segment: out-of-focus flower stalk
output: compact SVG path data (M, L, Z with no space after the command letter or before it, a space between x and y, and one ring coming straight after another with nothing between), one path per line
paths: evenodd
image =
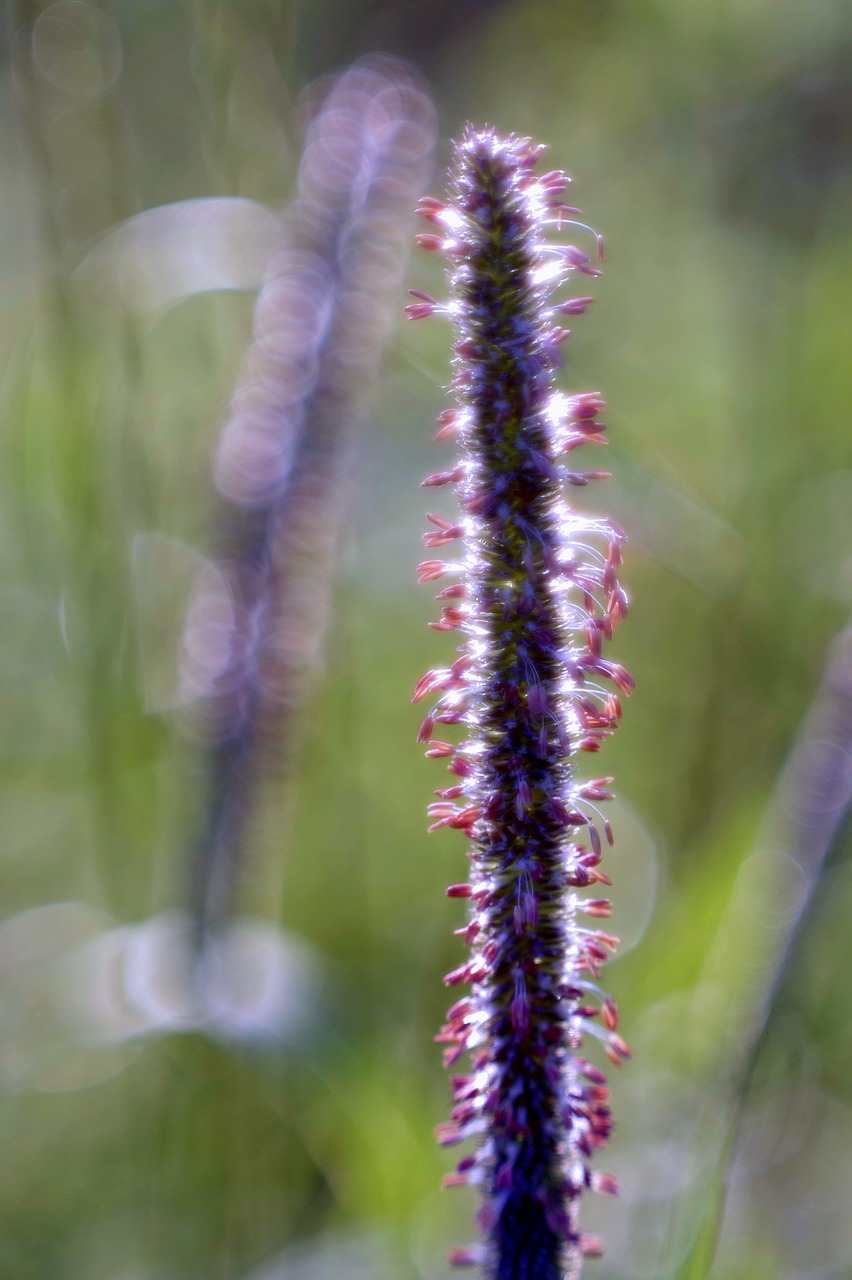
M298 194L286 216L286 241L273 263L256 305L253 339L225 425L215 465L216 486L226 503L221 524L222 569L231 597L213 587L196 595L185 630L184 692L201 698L209 747L209 790L204 827L194 860L192 900L199 935L230 913L257 785L264 770L292 759L298 748L298 717L321 653L328 609L330 576L343 522L352 441L391 321L392 297L405 269L405 218L424 179L434 138L433 107L414 76L398 61L378 56L361 61L331 83L308 130L298 176Z
M705 1133L699 1130L703 1158L717 1143L718 1157L707 1173L699 1231L689 1222L696 1243L683 1264L681 1274L709 1276L713 1269L735 1165L747 1138L746 1120L762 1055L778 1028L776 1015L785 1009L784 995L801 970L802 948L817 923L827 878L848 846L852 824L852 628L849 624L837 638L828 657L819 688L799 730L793 750L775 788L775 796L761 834L760 848L777 848L776 859L797 868L798 876L780 884L776 869L772 882L764 887L774 917L787 921L774 955L745 968L756 976L756 982L741 981L736 1003L725 1007L726 1030L735 1051L724 1053L721 1086L708 1094L712 1107ZM740 934L755 910L751 897L741 918L731 925ZM732 917L737 910L736 896L727 910ZM728 1117L720 1127L719 1116Z
M580 1274L583 1254L600 1252L600 1241L579 1231L578 1202L585 1187L614 1193L615 1179L589 1170L588 1160L611 1130L605 1074L584 1057L583 1038L596 1037L616 1064L630 1053L617 1031L616 1004L598 986L600 968L617 941L594 925L611 912L609 900L577 892L610 882L600 867L603 836L613 838L597 806L609 797L610 778L581 781L574 770L578 752L597 752L622 714L617 694L601 686L602 679L624 694L633 686L627 671L603 656L601 647L627 609L617 577L624 535L610 522L578 514L563 498L564 485L582 486L606 473L571 471L563 459L578 445L605 443L598 392L568 396L553 389L553 370L560 364L561 316L582 313L590 297L553 301L554 290L574 273L599 274L587 255L575 246L548 244L549 228L575 224L562 198L569 179L559 171L536 173L541 148L524 139L469 127L456 149L450 203L424 199L419 210L435 227L418 241L450 256L450 299L443 305L420 293L408 310L412 319L445 312L455 328L455 407L441 414L439 436L456 435L462 448L458 464L423 481L427 486L455 485L461 510L457 520L431 514L430 549L461 540L461 562L425 561L420 580L456 577L437 597L445 604L436 628L466 634L457 659L448 669L429 671L416 688L415 699L440 695L419 729L429 757L446 757L453 781L431 808L432 826L461 829L470 841L471 879L447 892L470 900L469 922L460 931L472 953L445 981L470 985L472 991L453 1005L442 1033L448 1065L469 1052L471 1072L453 1078L454 1110L438 1136L447 1145L476 1137L479 1149L464 1156L448 1183L474 1183L482 1190L481 1243L454 1251L452 1262L482 1265L490 1280L563 1280ZM458 746L435 738L436 725L463 724L467 739Z

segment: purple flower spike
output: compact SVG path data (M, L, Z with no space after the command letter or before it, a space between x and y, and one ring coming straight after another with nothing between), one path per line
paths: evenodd
M396 59L374 54L323 84L324 99L316 101L298 171L298 195L286 211L281 242L256 303L251 344L222 433L214 471L222 500L220 575L202 577L186 622L182 690L196 701L195 731L208 743L207 791L202 830L192 857L190 896L197 953L235 911L262 777L285 772L298 755L308 696L318 669L327 625L336 552L346 532L347 485L367 394L374 380L387 334L387 303L404 272L402 226L427 168L434 137L434 108L415 75Z
M456 149L450 201L423 200L420 211L435 228L420 243L450 254L450 300L432 309L451 315L454 326L456 408L441 415L439 437L454 434L462 445L459 464L426 481L455 486L461 511L459 521L432 514L428 547L461 538L464 556L459 566L431 559L419 567L425 582L461 568L461 590L439 594L445 605L437 629L463 632L460 656L449 669L427 673L415 695L441 694L420 727L429 757L445 757L456 782L431 809L432 827L460 828L470 840L471 884L451 886L450 896L469 899L468 961L446 977L447 985L470 983L471 993L454 1004L440 1036L448 1065L469 1053L471 1070L453 1079L454 1109L438 1138L448 1146L474 1137L479 1143L447 1181L479 1186L481 1243L454 1251L452 1263L481 1266L489 1280L574 1280L585 1256L600 1253L601 1243L578 1228L579 1198L585 1187L614 1194L618 1185L610 1174L591 1173L587 1162L611 1128L604 1072L583 1057L583 1033L595 1035L616 1065L630 1052L618 1034L616 1004L597 985L600 968L618 940L579 921L609 916L610 903L594 894L608 879L602 871L598 804L609 797L609 778L580 781L574 774L577 752L595 752L618 724L620 701L601 681L628 693L633 684L625 669L601 657L602 645L626 611L626 597L616 578L624 535L613 524L572 511L563 497L563 482L584 484L602 473L566 472L559 460L581 443L605 443L599 393L568 396L553 388L553 371L561 362L557 316L582 312L591 299L553 300L553 293L576 272L595 274L580 249L547 244L547 229L568 221L561 197L569 180L561 172L535 173L541 149L525 139L469 127ZM459 747L432 738L435 725L463 723L466 738Z

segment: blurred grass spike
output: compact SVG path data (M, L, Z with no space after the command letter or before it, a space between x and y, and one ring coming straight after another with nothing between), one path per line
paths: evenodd
M324 86L324 97L307 129L298 175L298 194L286 213L284 241L267 274L254 311L253 337L222 433L215 464L215 481L222 499L220 567L230 600L201 582L186 619L182 680L198 697L200 731L208 746L208 788L203 827L191 870L191 900L199 943L211 927L231 915L260 774L291 762L297 752L299 716L320 658L329 605L329 584L346 507L345 494L357 425L383 349L393 293L400 286L405 264L405 219L427 170L434 139L434 111L416 76L398 60L376 55L361 61Z
M543 150L526 139L468 126L455 152L450 203L424 200L420 210L437 231L419 240L424 248L449 253L457 409L453 424L461 446L461 462L423 483L455 486L461 515L458 525L433 514L426 545L462 538L463 590L438 595L445 604L437 628L465 634L459 657L448 669L431 671L418 684L414 699L439 694L418 735L432 756L449 754L431 739L434 725L463 724L466 734L449 767L461 780L429 807L431 827L460 829L470 841L471 884L452 886L451 897L469 897L469 959L445 978L446 985L471 984L471 995L454 1003L441 1034L447 1066L469 1053L472 1073L454 1077L452 1119L437 1130L443 1145L478 1139L478 1150L463 1157L448 1183L477 1185L484 1199L478 1217L482 1241L451 1253L453 1265L482 1265L489 1280L562 1280L579 1277L584 1257L601 1252L600 1239L579 1229L579 1200L585 1188L614 1192L615 1178L591 1173L589 1160L612 1128L605 1074L582 1055L585 1035L598 1039L615 1066L631 1054L616 1030L618 1009L595 981L617 939L579 923L579 916L607 917L611 903L577 891L610 881L598 867L612 832L593 801L608 800L610 777L583 782L576 775L577 754L598 747L617 727L621 705L599 682L609 681L626 694L634 683L624 668L602 657L602 646L628 608L617 574L624 534L607 520L584 516L566 504L562 486L599 478L600 473L566 473L558 459L589 439L603 444L602 399L596 391L568 397L552 387L564 332L553 324L562 307L551 296L575 271L598 275L581 250L552 247L544 237L562 223L567 176L556 170L539 176L534 167ZM437 562L425 562L420 574L432 581Z
M774 884L773 908L787 922L781 941L748 1011L739 1055L732 1064L726 1064L729 1119L724 1141L708 1181L694 1246L677 1273L677 1280L708 1280L713 1271L723 1227L732 1170L740 1150L744 1124L760 1059L770 1040L775 1021L821 900L825 874L847 853L852 825L852 624L837 637L823 674L822 680L776 788L775 801L767 822L779 845L801 874L794 884L792 893Z

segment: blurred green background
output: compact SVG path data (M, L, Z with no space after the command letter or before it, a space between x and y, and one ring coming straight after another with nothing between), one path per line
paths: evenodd
M433 1039L447 1003L440 976L459 962L460 908L442 892L466 865L460 837L425 834L425 803L445 775L415 747L411 687L426 667L447 662L453 642L426 629L431 592L413 585L426 500L418 481L452 455L430 441L448 377L447 332L438 324L394 328L363 439L326 658L293 778L266 787L241 885L249 953L278 968L287 1032L275 1038L188 1027L175 1012L169 951L200 799L200 750L169 698L183 609L194 569L211 552L211 458L245 345L269 219L293 193L305 85L373 47L410 57L430 82L441 124L433 191L440 192L451 138L468 118L541 138L575 178L573 195L609 246L595 309L575 325L562 386L606 392L614 479L592 495L631 535L624 577L634 606L612 649L639 686L601 763L617 776L614 929L626 943L608 973L635 1056L614 1081L615 1139L597 1164L620 1175L622 1199L586 1207L586 1225L605 1234L609 1251L587 1271L600 1280L839 1280L852 1274L852 930L852 882L840 839L816 889L807 874L819 841L797 817L795 768L782 772L852 601L852 13L844 0L536 0L526 3L358 0L8 1L0 89L0 398L0 697L0 911L0 1273L7 1280L438 1280L448 1245L470 1238L473 1197L438 1185L451 1164L430 1133L447 1112L448 1086ZM135 248L122 288L97 255L111 228L152 207L207 197L238 197L238 261L222 289L201 247L199 279L183 279L157 236ZM809 908L745 1097L747 1061L784 938L810 890ZM409 270L410 285L441 293L440 268L422 255ZM739 1132L720 1231L718 1181L734 1119Z

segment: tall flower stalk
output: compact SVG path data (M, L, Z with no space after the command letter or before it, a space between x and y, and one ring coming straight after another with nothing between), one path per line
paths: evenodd
M426 486L455 485L459 502L458 520L432 514L425 544L434 549L459 540L464 551L458 563L429 559L419 567L422 582L453 574L460 578L438 593L444 609L434 628L464 633L458 657L447 669L429 671L418 684L414 699L440 695L419 729L429 757L445 757L454 780L431 808L432 826L462 829L469 840L470 882L451 886L448 895L470 899L469 923L460 930L472 954L444 982L472 989L451 1008L441 1035L449 1066L468 1052L471 1071L453 1078L454 1110L438 1136L445 1145L479 1139L447 1182L476 1184L481 1192L480 1243L453 1252L454 1264L481 1264L490 1280L562 1280L580 1275L583 1255L600 1252L600 1241L580 1231L577 1208L584 1188L616 1192L615 1178L589 1170L589 1159L611 1131L609 1097L604 1073L584 1056L583 1039L596 1037L616 1064L630 1053L617 1031L617 1007L598 985L600 968L618 941L593 923L611 912L609 900L593 895L610 880L600 868L603 842L613 837L597 806L609 797L610 777L581 782L575 769L579 752L596 753L622 714L618 695L633 687L628 673L601 653L627 607L617 576L624 536L612 523L577 513L564 499L564 485L580 486L607 473L570 471L563 460L577 445L606 443L598 392L568 395L554 389L553 372L560 364L561 316L582 313L592 300L584 296L556 302L553 293L570 276L600 274L587 255L575 246L548 244L550 228L576 224L562 198L569 180L561 171L536 173L542 149L526 139L468 127L456 150L449 203L426 198L419 210L434 226L418 243L449 255L450 300L444 305L421 293L408 309L411 318L447 313L455 329L455 407L441 414L439 438L455 434L462 448L458 464L423 481ZM435 738L436 726L463 724L466 739L458 745Z
M377 55L360 61L326 86L326 94L309 127L298 174L298 195L286 212L285 242L272 263L254 312L254 336L222 434L214 473L223 500L221 569L230 593L223 603L220 586L198 595L191 609L185 636L184 686L201 700L208 742L208 790L201 834L191 869L191 897L197 943L232 913L259 781L268 772L288 766L298 753L303 706L321 656L329 609L330 581L346 515L347 480L366 398L376 374L389 324L389 304L405 272L405 219L427 170L434 136L434 108L413 73L398 60Z

